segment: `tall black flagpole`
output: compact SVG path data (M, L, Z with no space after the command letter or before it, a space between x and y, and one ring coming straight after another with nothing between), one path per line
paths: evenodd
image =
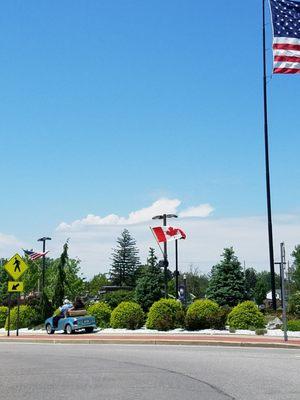
M276 302L275 276L274 265L273 237L272 220L271 202L270 181L269 154L268 127L268 119L267 96L267 87L266 64L266 32L265 27L266 23L265 10L265 6L266 0L262 0L263 6L263 82L264 116L264 128L265 150L266 181L267 206L268 222L269 251L270 268L271 276L272 302L273 308L275 311L277 307Z

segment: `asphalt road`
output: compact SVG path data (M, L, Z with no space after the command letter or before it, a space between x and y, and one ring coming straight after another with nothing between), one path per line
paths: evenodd
M231 399L250 400L300 400L300 350L277 349L186 346L118 345L71 345L0 343L0 400L51 400L55 399L86 400L130 400L134 399L145 400L184 400L227 400Z

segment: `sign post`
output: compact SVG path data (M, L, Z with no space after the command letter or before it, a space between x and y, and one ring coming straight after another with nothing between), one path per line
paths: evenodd
M286 300L285 279L285 263L286 265L285 258L285 246L283 242L280 245L281 260L280 265L281 284L282 298L282 317L283 323L284 337L284 341L287 342L288 341L287 328L287 321Z
M7 315L8 321L8 327L7 336L10 336L10 317L11 301L11 293L9 293L8 304L8 317Z
M10 336L10 322L11 300L11 293L18 293L17 308L16 336L20 335L19 334L19 324L20 302L20 292L23 292L24 288L24 285L22 281L17 281L25 272L28 268L28 265L24 261L19 254L15 254L4 266L4 268L9 275L11 276L14 281L9 281L8 284L9 299L8 304L8 329L7 336Z

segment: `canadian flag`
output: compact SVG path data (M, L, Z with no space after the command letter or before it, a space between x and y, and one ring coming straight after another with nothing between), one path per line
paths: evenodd
M182 229L169 226L165 226L161 227L152 227L151 229L155 237L158 242L165 242L180 239L186 239L186 235L183 231Z

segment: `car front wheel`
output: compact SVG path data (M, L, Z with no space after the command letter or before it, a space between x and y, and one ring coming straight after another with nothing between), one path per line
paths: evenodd
M73 332L72 328L70 324L67 324L65 327L65 332L69 335L73 333Z
M54 334L54 332L55 332L50 323L49 322L46 326L46 330L47 334Z

